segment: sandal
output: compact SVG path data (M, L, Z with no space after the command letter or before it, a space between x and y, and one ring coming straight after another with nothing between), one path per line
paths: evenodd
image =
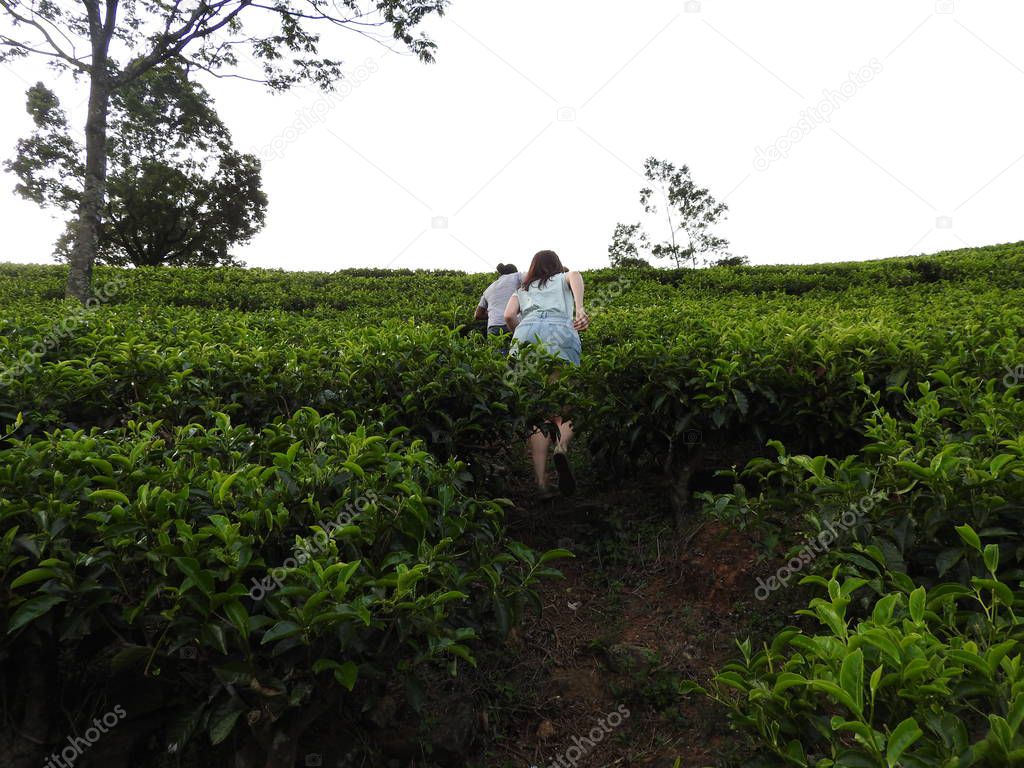
M564 496L571 496L575 493L576 487L576 482L567 456L564 450L559 450L557 446L553 456L553 460L558 476L559 489Z

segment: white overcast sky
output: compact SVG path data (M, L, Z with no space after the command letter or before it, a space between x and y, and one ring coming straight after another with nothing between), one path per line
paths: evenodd
M731 207L720 233L754 263L802 263L875 258L1024 239L1024 52L1019 46L1024 6L1019 0L883 0L851 2L735 0L635 0L625 3L602 0L455 0L446 16L426 27L439 44L438 63L426 66L340 31L327 35L327 50L346 59L352 92L328 101L310 87L278 96L237 80L207 83L240 148L258 153L278 148L264 163L264 185L270 200L266 229L236 253L251 266L323 271L355 266L454 268L481 272L504 260L525 268L534 251L553 247L572 268L605 266L608 242L616 221L639 221L642 160L651 155L690 166L694 179ZM14 177L3 174L0 196L1 261L47 262L61 222L13 194ZM41 68L22 62L0 68L0 155L6 158L31 125L23 107L26 83L53 77ZM67 77L55 85L78 127L84 119L84 91ZM785 158L755 164L756 157L793 129ZM806 110L827 110L833 105L828 122L800 122ZM656 219L647 227L654 238L663 235ZM307 128L288 130L305 113Z

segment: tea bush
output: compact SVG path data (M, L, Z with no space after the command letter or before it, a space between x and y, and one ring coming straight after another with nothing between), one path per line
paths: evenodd
M540 556L502 536L502 505L465 494L466 470L459 462L438 463L417 443L362 428L347 433L338 419L307 409L256 431L218 415L215 426L186 425L171 430L158 422L105 431L63 430L10 443L0 454L0 618L6 630L0 649L6 668L20 671L21 687L39 689L50 703L85 695L117 696L134 715L141 706L131 689L106 690L112 668L148 685L147 704L174 724L156 734L172 753L201 731L212 743L231 742L240 753L253 736L264 752L254 764L291 765L303 731L319 718L356 717L397 678L413 690L422 665L474 663L468 640L505 633L517 619L538 577L557 575L548 562L569 553L553 551ZM51 705L48 723L61 722Z
M600 270L585 273L592 325L583 335L583 364L552 380L552 362L542 357L510 365L498 341L469 330L473 307L491 275L353 269L331 274L246 270L96 269L104 300L87 310L61 299L65 267L0 265L0 607L4 738L28 748L32 765L65 725L70 732L113 697L128 704L134 744L155 743L179 756L215 743L214 763L289 765L311 727L339 722L356 734L381 701L398 695L413 708L423 699L421 676L471 663L477 644L510 631L561 550L540 554L506 538L487 467L493 456L555 411L570 411L600 478L615 481L648 467L678 476L705 447L717 447L747 485L705 499L712 514L761 534L768 554L781 555L870 493L881 499L817 567L830 597L809 609L828 632L797 631L723 670L711 693L732 708L737 723L784 760L829 765L930 765L961 758L994 764L1017 755L1016 626L1012 611L1022 564L1024 242L913 258L807 266ZM947 689L963 701L962 732L935 710ZM891 639L899 653L867 640Z
M905 575L895 574L862 620L849 615L848 608L865 584L864 578L810 577L826 594L813 599L803 613L821 625L817 632L787 628L757 652L746 642L738 644L743 658L728 664L714 676L708 691L689 684L687 691L704 691L726 707L737 726L756 735L757 743L775 758L762 757L762 765L936 768L940 766L1005 766L1024 760L1024 657L1021 652L1024 626L1013 610L1024 595L997 579L998 548L994 543L978 549L976 533L966 526L960 530L965 542L984 558L988 577L927 588L915 586Z
M209 423L212 413L228 413L235 422L256 426L307 407L334 412L348 430L368 421L380 421L388 430L401 426L429 443L439 456L472 455L472 447L506 439L554 407L553 396L542 390L548 368L542 359L532 358L534 370L528 376L510 377L505 359L482 339L463 339L455 330L390 322L379 328L343 330L315 322L301 323L282 313L255 316L227 313L197 315L182 311L114 307L98 309L76 323L73 331L56 346L15 371L8 386L0 392L0 417L9 421L22 412L25 433L60 426L116 426L130 419ZM27 353L61 322L50 313L25 314L6 336Z
M1024 703L1020 667L1021 620L1016 616L1024 567L1021 515L1024 510L1024 370L1020 312L993 296L987 318L961 307L916 316L922 335L901 340L919 359L885 376L855 364L844 377L858 394L862 441L851 454L828 451L815 455L792 452L782 440L768 441L776 456L753 458L737 475L757 490L737 484L731 494L702 494L711 516L759 532L768 557L811 574L801 581L827 590L800 613L822 625L817 631L791 628L778 633L760 652L741 642L742 659L722 667L705 692L728 709L734 725L750 736L763 765L866 766L1003 766L1024 760ZM764 590L794 585L783 577L771 577Z
M858 454L838 458L789 454L781 443L773 443L778 458L752 460L743 474L760 482L763 492L751 498L740 487L735 494L721 494L713 500L713 513L733 519L745 517L779 534L786 530L785 540L815 535L838 522L842 515L872 493L882 494L883 502L859 513L850 534L858 541L883 551L887 568L907 573L927 584L953 576L968 577L967 548L952 532L955 525L970 524L984 541L1000 546L1005 580L1024 578L1024 542L1020 522L1024 509L1024 381L1007 386L1001 379L988 379L937 369L930 373L931 380L917 383L918 397L911 397L907 385L894 388L899 406L892 410L878 406L880 395L867 392L877 408L864 423L865 443ZM1015 351L1009 350L1005 359L1014 359Z

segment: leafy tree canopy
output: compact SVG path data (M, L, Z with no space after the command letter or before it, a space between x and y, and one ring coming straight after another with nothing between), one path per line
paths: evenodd
M238 153L232 146L230 133L216 113L206 90L189 80L182 66L168 65L150 71L113 96L109 124L111 140L107 143L107 198L100 224L97 259L106 264L145 266L169 265L212 266L235 263L229 252L231 246L248 241L264 224L267 199L261 188L260 163L256 156ZM55 94L40 82L28 90L27 107L36 127L31 137L18 141L16 157L5 166L20 178L15 191L35 203L74 212L80 204L83 149L69 136L67 119ZM74 238L74 221L57 243L57 255L68 259Z

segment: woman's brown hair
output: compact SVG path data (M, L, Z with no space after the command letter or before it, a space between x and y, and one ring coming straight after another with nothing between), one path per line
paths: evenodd
M539 281L539 287L543 288L550 278L557 274L568 272L568 268L564 268L557 253L551 250L542 250L534 255L522 285L523 290L528 290L532 283Z

